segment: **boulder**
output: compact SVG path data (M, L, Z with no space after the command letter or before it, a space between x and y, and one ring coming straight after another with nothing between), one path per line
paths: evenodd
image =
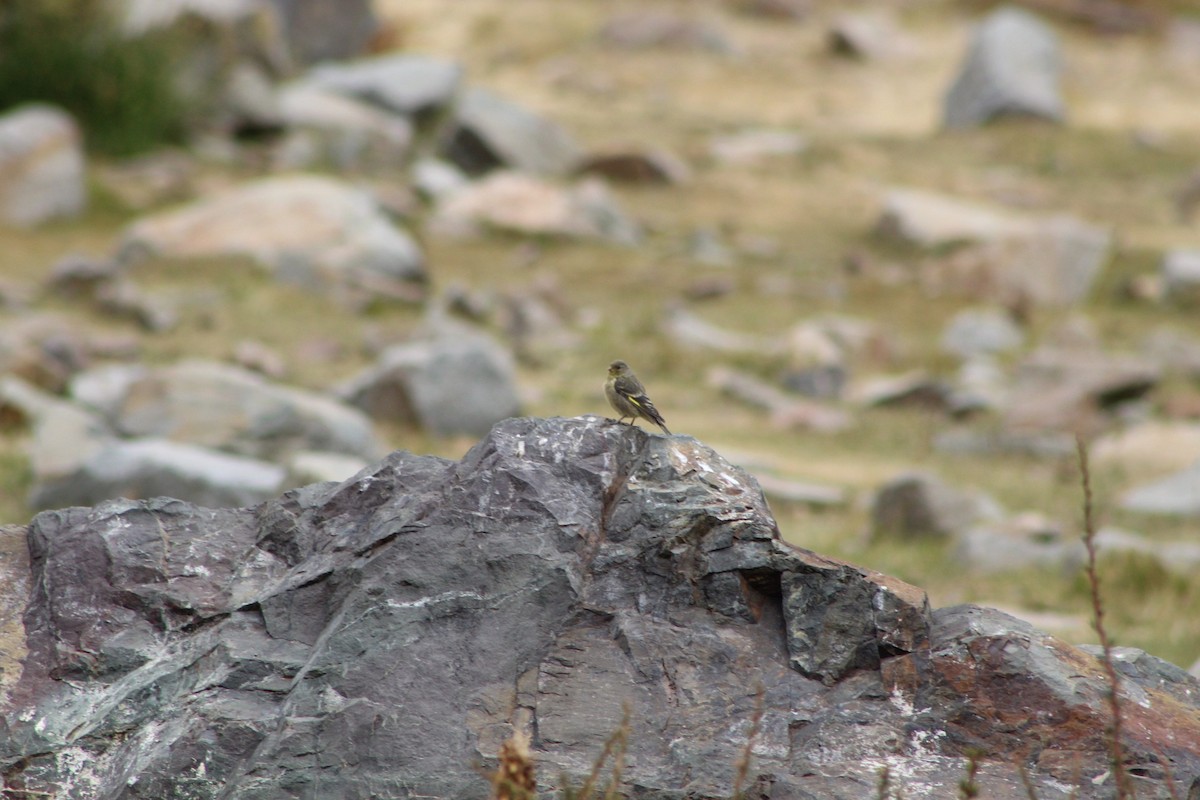
M891 189L883 197L883 206L876 228L880 235L926 249L937 250L963 245L948 256L924 267L925 281L938 291L954 290L992 301L1067 306L1084 300L1112 253L1112 234L1108 230L1065 214L1033 217L922 190Z
M188 502L207 507L248 506L262 502L283 489L286 470L281 466L260 460L238 456L187 443L153 438L123 439L109 438L85 458L80 458L77 468L56 478L44 476L36 480L28 501L33 509L45 509L94 504L117 497L136 499L161 496L185 498Z
M318 88L358 98L395 113L410 117L418 117L435 112L449 105L459 88L463 70L459 64L435 57L405 53L384 55L345 63L326 63L315 67L301 80Z
M1038 431L1057 430L1088 433L1101 429L1108 420L1108 415L1123 404L1142 397L1156 386L1161 378L1161 369L1139 357L1112 355L1085 347L1063 347L1043 346L1017 364L1016 376L1004 415L1004 425L1011 430Z
M957 533L954 556L962 565L984 572L998 572L1031 568L1057 568L1064 572L1077 570L1084 562L1086 555L1081 538L1067 535L1061 526L1036 513L1023 513L1007 519L990 521Z
M941 350L965 359L977 356L1004 353L1018 348L1023 344L1024 334L1005 310L991 308L965 309L956 314L942 332Z
M456 325L442 325L425 338L393 346L384 351L375 365L341 386L337 392L349 403L377 419L414 426L438 435L479 435L501 420L519 414L520 406L512 357L504 348L483 332Z
M1186 250L1178 249L1167 252L1163 258L1160 269L1166 298L1183 303L1194 303L1200 300L1200 250Z
M331 178L309 174L261 179L179 208L142 217L124 230L121 259L128 261L147 255L168 259L249 257L282 279L316 289L374 292L396 285L424 284L425 276L423 257L414 240L390 221L368 193Z
M587 178L572 186L562 186L519 172L497 171L468 186L442 196L438 204L432 226L438 232L454 235L476 235L483 229L496 229L520 234L598 240L625 246L636 244L641 238L640 228L620 207L604 183L594 178Z
M1089 460L1097 466L1120 469L1129 473L1156 472L1160 473L1184 469L1200 461L1200 423L1179 421L1159 421L1152 420L1137 423L1097 438L1089 445Z
M281 121L287 127L311 133L318 138L318 148L328 160L344 167L365 165L394 166L401 164L407 156L414 136L414 126L409 119L381 109L355 97L345 95L309 82L300 81L280 87L277 94Z
M714 160L724 164L741 165L752 165L774 158L794 157L805 151L809 145L807 137L795 131L778 129L750 129L714 137L710 141L708 147L709 154Z
M372 424L365 415L330 396L270 382L257 373L227 364L192 360L135 374L115 377L115 389L106 400L92 402L109 410L112 425L120 434L131 437L159 437L198 445L253 458L276 459L296 450L324 450L373 459L381 452ZM122 377L131 378L121 387Z
M1154 481L1132 488L1122 495L1119 504L1122 509L1141 513L1183 517L1200 517L1200 461L1191 466Z
M282 24L282 30L294 60L306 64L347 59L363 53L380 29L372 0L270 0Z
M876 225L877 232L882 236L925 248L939 248L958 244L997 241L1023 232L1026 226L1012 213L929 191L905 188L891 188L884 194L881 213Z
M60 108L42 104L33 104L20 107L0 116L0 223L20 227L31 227L50 220L76 216L84 210L86 203L85 160L80 129L72 117Z
M1062 121L1065 112L1059 86L1062 69L1060 46L1055 33L1032 13L1010 6L995 9L980 23L973 36L967 56L945 99L943 120L946 128L973 128L1000 116L1033 117L1056 122Z
M547 176L565 176L574 171L582 161L583 153L568 133L556 123L486 89L475 87L463 93L455 107L452 123L442 146L443 155L470 175L479 175L497 168L505 168Z
M0 754L7 788L102 800L182 796L205 798L428 796L484 800L500 743L535 720L532 759L546 797L581 784L628 708L627 753L615 793L640 798L729 797L745 751L754 755L741 787L761 798L874 797L882 769L902 778L905 796L956 796L970 752L991 798L1107 798L1106 687L1098 659L999 612L964 605L930 613L924 592L896 580L783 543L753 479L689 436L659 437L597 418L505 420L459 462L398 452L343 483L314 484L250 509L202 509L175 500L121 501L41 513L27 526L1 530L3 587L28 587L2 602L20 620L1 656L6 692L0 695ZM1123 657L1120 697L1128 714L1122 744L1143 797L1200 781L1200 725L1193 679L1152 660Z
M949 539L963 533L980 521L1000 519L1002 512L996 501L980 492L970 492L957 489L926 473L911 472L897 476L877 490L871 504L871 538L918 539Z

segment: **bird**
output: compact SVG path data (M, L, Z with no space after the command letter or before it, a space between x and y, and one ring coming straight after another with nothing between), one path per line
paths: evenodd
M605 393L610 404L620 415L619 423L628 417L634 420L639 417L655 424L662 429L665 434L672 435L662 416L647 395L644 387L627 363L622 360L614 360L608 367L608 378L605 385Z

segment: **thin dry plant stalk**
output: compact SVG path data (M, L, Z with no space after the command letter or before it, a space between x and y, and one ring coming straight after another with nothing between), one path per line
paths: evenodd
M534 766L529 749L530 739L529 735L517 729L501 746L499 753L499 765L492 777L492 800L534 800L536 796L536 780Z
M1095 526L1093 515L1093 499L1087 449L1082 437L1077 435L1076 441L1083 491L1084 539L1087 557L1086 574L1090 588L1095 629L1102 647L1102 659L1109 687L1108 698L1111 716L1110 751L1117 798L1121 800L1134 797L1133 788L1125 766L1122 742L1122 713L1119 697L1119 679L1114 663L1111 644L1104 623L1104 612L1096 567Z

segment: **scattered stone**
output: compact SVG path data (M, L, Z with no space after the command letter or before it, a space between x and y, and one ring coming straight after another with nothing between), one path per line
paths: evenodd
M1165 297L1170 300L1183 303L1200 303L1200 250L1171 250L1164 255L1161 266L1161 274L1164 285Z
M846 488L781 477L767 473L757 472L754 476L766 497L775 502L793 503L816 508L833 508L846 506L848 499Z
M847 368L839 364L820 364L812 367L787 369L782 375L781 383L787 390L803 396L819 399L836 400L842 396L848 380Z
M848 399L853 403L864 408L895 406L916 406L939 409L948 408L951 390L944 382L931 376L923 370L918 369L895 375L873 376L854 381L847 392Z
M1161 421L1146 421L1117 432L1110 433L1095 440L1089 445L1089 458L1095 465L1117 468L1133 473L1144 471L1164 471L1180 470L1200 461L1200 423Z
M95 300L97 309L104 314L133 321L145 331L158 333L170 330L179 324L179 314L173 303L162 296L150 296L132 281L124 277L107 282L96 289Z
M423 116L448 106L460 87L463 70L460 64L429 56L406 54L381 56L349 62L321 64L313 68L302 80L319 88L362 99L395 113L407 116Z
M262 342L254 340L242 340L235 345L232 357L233 362L240 367L262 375L273 380L282 380L288 373L288 368L283 356L278 351Z
M369 461L344 454L312 451L302 451L292 454L287 460L286 465L287 473L284 485L293 486L305 486L309 484L330 481L340 483L351 478L369 465Z
M1005 427L1010 430L1059 430L1083 433L1094 432L1105 425L1108 413L1123 404L1143 396L1157 385L1161 378L1161 369L1141 358L1109 355L1088 349L1043 347L1019 362L1004 420Z
M736 260L735 255L723 241L720 235L714 230L707 228L701 228L695 230L690 234L687 247L690 258L700 264L708 266L728 267L734 265Z
M342 385L338 392L347 401L376 419L418 427L436 435L480 435L497 422L521 413L512 356L488 335L461 325L443 323L423 339L389 347L374 366Z
M876 492L871 507L871 538L891 538L905 540L926 538L949 539L966 531L980 522L1000 520L1003 512L996 501L981 492L954 489L928 473L913 472L900 475L889 481Z
M886 61L905 56L914 51L915 46L901 31L893 14L886 10L840 13L831 22L827 37L831 51L836 54L866 61Z
M212 114L211 124L234 136L249 136L278 132L284 125L283 114L272 77L264 68L253 62L241 61L233 66L226 78L220 109Z
M445 198L469 187L471 182L469 178L453 164L437 159L425 158L414 163L411 170L411 177L414 187L425 197L435 201Z
M304 64L345 60L364 53L379 30L380 25L371 0L271 0L271 5L278 14L282 23L282 30L294 59Z
M126 160L98 165L96 173L106 192L116 197L119 202L129 209L140 212L164 204L181 202L192 196L197 176L196 162L189 154L178 150L164 149Z
M616 151L590 155L583 159L578 169L578 173L598 176L606 179L625 183L663 185L680 185L691 181L691 170L683 160L667 151L656 148L645 152L635 151Z
M110 260L100 260L77 254L72 254L64 257L53 265L44 283L45 290L50 293L69 298L81 297L90 299L94 297L98 287L117 278L119 271L117 264Z
M1195 379L1200 379L1200 338L1161 326L1148 334L1141 346L1141 352L1154 363L1160 365L1165 372Z
M227 364L201 361L186 361L149 371L127 386L112 418L115 430L126 436L167 438L254 458L275 459L295 450L324 450L373 459L381 452L371 421L359 411L322 394L268 382L259 375Z
M63 110L44 104L31 104L16 108L0 116L0 208L0 223L24 228L32 227L51 220L78 216L86 207L85 163L81 133L75 120Z
M941 340L941 347L943 351L965 359L977 356L1005 353L1020 348L1024 341L1024 334L1005 310L982 307L982 309L965 309L956 314L944 330Z
M1061 526L1038 513L1028 512L1005 519L992 520L955 533L954 557L961 563L970 568L986 572L1000 572L1034 567L1059 569L1064 572L1077 570L1085 561L1086 555L1081 539L1066 535Z
M692 301L702 301L716 299L727 296L737 289L734 279L726 277L710 276L695 279L689 282L682 292L685 298Z
M91 333L79 329L61 316L50 314L27 314L8 321L0 330L0 372L16 376L36 386L56 394L62 391L71 377L89 364L94 354L94 342Z
M146 254L168 259L212 258L241 256L251 258L282 279L318 289L333 288L343 294L360 292L390 298L414 292L425 280L423 257L415 242L381 212L369 194L333 179L310 174L262 179L177 209L141 218L124 230L121 259L125 262Z
M282 87L277 94L282 124L290 128L301 130L316 136L315 155L344 169L377 166L383 167L401 165L408 156L414 134L412 122L407 118L383 110L362 100L303 81Z
M1002 298L1051 306L1067 306L1081 302L1088 296L1098 276L1111 257L1113 246L1112 234L1107 230L1066 215L1056 215L1037 222L1024 234L982 246L979 251L984 274L994 283Z
M566 131L556 123L492 92L477 87L464 92L455 107L452 125L444 141L442 155L470 175L477 176L496 169L506 168L546 176L567 176L577 169L583 157L582 151Z
M582 338L570 326L570 313L554 278L537 280L528 286L505 293L499 305L499 321L518 359L526 363L545 364L564 352L579 347Z
M1189 541L1169 541L1153 540L1141 535L1113 528L1103 528L1095 533L1094 544L1097 552L1104 555L1132 553L1151 558L1166 571L1190 579L1200 567L1200 543Z
M990 356L976 356L964 362L961 366L952 385L948 399L949 412L957 416L982 411L994 411L1004 409L1010 401L1011 389L1006 371Z
M715 137L710 140L708 148L710 156L716 161L728 165L753 165L773 158L794 157L808 149L808 139L795 131L767 129L754 129Z
M708 50L723 53L733 52L734 48L722 30L710 23L701 20L692 15L677 14L667 10L643 9L615 15L601 28L600 39L607 44L626 49L641 49L661 47Z
M896 188L887 191L883 199L883 208L876 227L879 234L924 248L939 248L963 243L996 241L1023 232L1027 227L1011 214L947 196L921 190Z
M1084 300L1112 252L1112 233L1064 214L1035 220L920 191L896 190L885 196L884 210L877 227L881 234L929 249L961 244L972 244L924 266L922 276L930 290L944 292L950 290L993 301L999 298L1004 304L1017 308L1033 303L1055 306L1069 305Z
M779 389L745 372L718 366L708 370L706 381L709 386L750 405L769 411L771 426L784 429L801 428L830 433L850 428L854 420L845 411L807 400L788 395Z
M705 350L727 355L768 355L778 352L778 344L765 338L750 334L725 330L706 321L681 306L675 306L668 309L663 325L664 332L674 344L685 350Z
M482 226L523 234L599 240L629 247L639 241L641 233L636 223L622 211L604 184L595 179L586 179L577 185L564 188L523 173L499 171L442 198L437 207L433 228L442 233L474 234Z
M1200 461L1187 468L1155 481L1134 488L1125 493L1120 500L1120 507L1124 510L1150 514L1189 517L1200 517Z
M979 456L1014 455L1041 458L1072 458L1076 452L1075 438L1072 434L1049 431L980 431L965 429L950 429L938 432L933 439L933 446L936 451L949 454Z
M972 128L1001 116L1035 117L1055 122L1063 121L1065 112L1059 86L1062 69L1060 46L1056 34L1032 13L1006 5L988 14L977 28L961 71L946 96L944 108L944 125L948 128Z
M83 461L77 470L56 480L44 479L36 481L30 496L30 506L36 509L60 508L98 503L111 498L122 497L134 499L168 497L211 507L248 506L259 503L277 494L282 488L285 469L272 463L233 455L190 444L162 439L149 438L128 440L111 439Z
M141 364L106 364L81 371L73 376L69 384L67 394L76 403L106 420L115 419L126 396L133 385L148 377L151 369Z

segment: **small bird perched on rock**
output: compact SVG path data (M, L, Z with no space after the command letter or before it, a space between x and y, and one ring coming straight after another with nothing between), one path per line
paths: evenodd
M655 424L663 430L667 435L671 434L664 421L662 416L648 397L642 384L627 364L621 360L615 360L609 365L608 376L605 386L605 394L612 407L621 415L619 423L628 417L634 420L639 417Z

